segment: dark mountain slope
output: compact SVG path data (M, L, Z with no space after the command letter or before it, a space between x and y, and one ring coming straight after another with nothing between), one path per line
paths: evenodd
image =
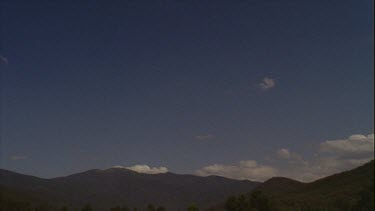
M233 198L227 200L227 205L235 207L242 203L242 206L252 206L260 202L258 206L269 207L265 209L256 208L260 211L269 210L285 211L300 210L348 210L374 210L374 160L364 165L355 169L332 175L310 183L303 183L286 178L277 177L269 180L260 185L251 192L243 196L246 198L245 203ZM224 203L211 210L224 210ZM236 209L227 209L231 211Z
M262 190L264 192L272 194L281 194L297 192L301 190L302 188L306 186L306 183L303 183L298 181L283 177L275 177L268 180L264 183L259 186L258 185L258 190Z
M217 176L201 177L190 175L181 175L170 173L152 175L139 173L125 169L112 168L105 170L92 170L64 177L49 179L44 179L20 174L4 170L0 170L0 186L2 195L13 200L20 199L24 201L37 202L42 201L59 207L65 205L75 208L82 207L85 203L89 203L98 210L109 210L110 207L126 204L130 207L137 207L141 208L150 203L166 206L170 210L184 210L189 204L194 203L201 207L207 207L224 200L230 195L242 193L252 189L259 185L257 182L233 180Z
M373 193L374 187L374 160L364 165L355 169L330 176L321 179L310 183L302 183L295 181L290 181L286 182L285 179L276 178L268 181L263 184L256 189L261 191L270 196L279 206L289 209L293 207L318 207L341 210L345 207L349 207L354 206L361 197L361 192L368 191Z

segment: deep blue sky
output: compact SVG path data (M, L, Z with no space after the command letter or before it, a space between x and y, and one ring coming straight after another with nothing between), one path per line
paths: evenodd
M373 4L371 0L319 0L311 1L291 0L287 1L271 0L188 0L184 1L170 0L57 1L1 0L1 55L8 60L1 65L1 122L1 168L44 177L60 176L93 168L106 168L115 165L147 164L153 166L166 166L173 172L190 173L203 166L215 163L228 164L247 159L261 160L281 147L287 147L308 156L312 147L326 140L343 138L353 134L373 134ZM273 79L277 85L264 91L258 86L265 77ZM201 140L196 136L208 136L207 140Z

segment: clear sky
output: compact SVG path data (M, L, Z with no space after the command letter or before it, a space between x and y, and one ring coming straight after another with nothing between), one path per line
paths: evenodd
M259 179L253 174L278 174L291 163L280 164L276 158L293 158L316 164L327 140L351 141L363 138L373 145L373 90L373 0L290 0L286 1L272 0L112 0L55 1L1 0L1 168L42 177L62 176L94 168L107 168L117 165L128 167L139 164L166 168L175 173L216 174L237 178ZM339 158L335 154L328 158Z

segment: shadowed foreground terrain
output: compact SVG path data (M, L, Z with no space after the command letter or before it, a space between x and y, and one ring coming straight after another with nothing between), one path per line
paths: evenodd
M99 210L118 211L145 210L150 211L181 210L196 211L199 207L201 210L218 211L224 210L231 211L281 211L294 210L298 211L339 210L361 211L374 210L374 160L364 165L355 169L337 174L309 183L303 183L286 178L276 177L263 183L233 180L217 176L201 177L189 175L180 175L169 173L151 175L138 173L133 171L124 169L92 170L70 176L51 179L43 179L16 173L1 169L1 207L1 211L9 211L80 210L84 211Z

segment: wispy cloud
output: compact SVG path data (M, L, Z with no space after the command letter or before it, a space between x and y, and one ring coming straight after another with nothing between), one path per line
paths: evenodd
M305 162L301 155L298 154L294 152L292 152L288 149L284 148L282 148L276 151L276 157L280 159L287 160L288 160L289 163L305 163Z
M196 139L201 140L209 140L214 138L214 135L210 134L201 134L203 135L199 135L195 136Z
M165 173L169 171L168 170L166 167L151 167L147 165L134 165L132 166L127 167L121 166L113 166L113 168L123 168L138 172L138 173L153 174Z
M276 86L276 82L275 79L268 77L266 77L262 79L260 83L258 83L258 87L262 90L264 91L274 88Z
M27 156L21 155L14 155L10 156L10 159L13 160L22 160L27 159Z
M291 154L289 150L284 148L280 148L282 149L277 150L277 155L278 157L283 159L287 159L291 158Z
M1 55L0 56L0 64L8 64L8 60L5 56Z
M216 175L236 179L247 179L257 181L263 181L267 179L277 175L277 170L271 166L259 165L256 161L252 160L247 160L245 161L241 161L236 164L230 165L215 164L204 167L196 171L196 174L201 176Z

